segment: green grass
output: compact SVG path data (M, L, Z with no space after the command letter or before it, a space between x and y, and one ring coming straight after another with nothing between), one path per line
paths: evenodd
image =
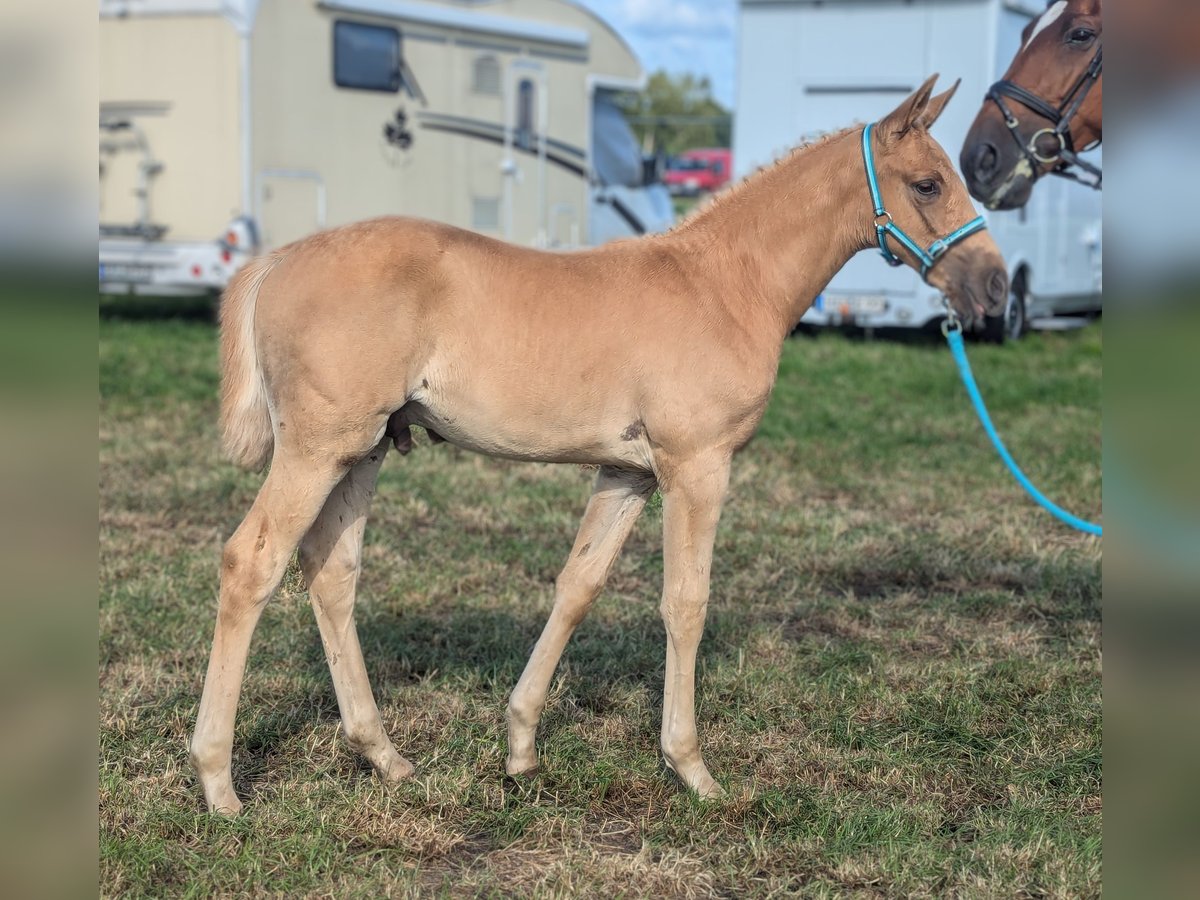
M987 445L941 345L859 342L834 335L788 342L777 388L759 436L738 459L717 543L710 617L699 665L698 722L709 765L732 799L703 804L679 789L657 752L665 638L657 610L662 569L659 506L651 504L619 560L605 593L566 651L540 730L541 774L525 783L504 778L504 705L549 610L555 573L568 552L593 474L578 468L505 463L422 442L409 458L389 457L367 539L357 622L386 727L419 771L412 782L389 790L345 746L316 628L295 571L266 611L255 639L238 722L233 774L247 811L233 822L207 816L185 758L214 621L219 547L248 508L261 477L232 469L216 453L216 334L206 318L158 320L106 315L100 323L100 893L109 896L307 895L922 896L1074 897L1099 895L1101 814L1100 555L1097 543L1059 527L1018 492ZM1014 456L1055 500L1087 517L1099 514L1101 332L1098 325L1078 333L1034 335L1018 346L969 348L979 381Z

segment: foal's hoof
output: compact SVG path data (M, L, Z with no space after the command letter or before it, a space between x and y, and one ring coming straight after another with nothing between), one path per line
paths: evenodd
M667 759L666 763L669 770L673 772L683 783L686 788L696 794L700 800L718 800L726 797L727 793L710 775L703 763L691 766L677 767Z
M701 800L718 800L725 799L728 795L725 789L709 776L706 781L708 782L693 786L692 789Z
M376 770L383 781L389 784L396 784L409 779L415 774L415 767L406 759L397 754L385 764L376 766Z
M530 759L518 759L510 756L506 761L506 774L511 777L531 777L535 775L539 768L539 764L536 758Z
M231 789L227 792L223 792L220 796L210 799L207 803L209 813L213 815L231 818L239 815L244 805Z

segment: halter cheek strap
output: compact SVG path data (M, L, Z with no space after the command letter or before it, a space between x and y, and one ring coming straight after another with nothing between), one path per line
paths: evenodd
M871 135L875 126L874 122L863 129L862 148L864 163L875 215L875 227L881 254L890 265L899 266L903 261L891 251L888 241L889 236L898 241L916 257L920 264L920 275L927 280L928 273L949 248L973 234L986 228L986 220L979 216L947 235L933 242L927 249L920 246L896 224L885 208L878 183L871 144Z

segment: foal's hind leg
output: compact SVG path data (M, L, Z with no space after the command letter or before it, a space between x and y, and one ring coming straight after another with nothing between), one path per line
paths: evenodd
M356 584L360 569L363 534L380 467L391 439L387 438L352 468L334 490L300 546L300 561L322 638L348 744L366 757L386 781L396 781L413 774L413 766L398 754L385 731L371 689L353 618Z
M287 447L277 447L268 476L246 518L226 544L222 560L219 607L213 645L191 747L191 761L198 774L210 811L236 814L242 806L233 789L230 764L236 711L251 637L265 605L281 579L294 549L317 515L330 491L346 470L334 462L313 462Z
M606 467L601 469L568 561L557 580L555 602L550 617L510 698L508 709L509 751L506 770L512 775L528 772L537 767L535 735L551 678L567 642L603 586L614 561L655 486L654 478L648 474Z

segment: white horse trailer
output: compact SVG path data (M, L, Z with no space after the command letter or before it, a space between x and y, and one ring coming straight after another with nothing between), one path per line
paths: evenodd
M576 246L666 229L674 218L668 194L643 164L639 146L613 101L616 93L644 87L643 68L625 41L599 17L566 0L100 0L100 281L102 291L189 293L219 289L251 254L277 247L324 227L385 214L404 214L439 220L519 243L543 247Z
M956 165L960 148L990 85L1002 75L1019 49L1021 32L1030 20L1044 11L1044 4L1006 0L740 0L737 118L734 135L734 158L742 176L769 162L798 142L859 122L866 123L887 113L930 74L941 73L943 87L960 77L963 83L932 131ZM1091 313L1100 310L1102 246L1100 193L1064 179L1043 177L1024 211L983 213L1009 267L1013 293L1007 323L1016 334L1025 320L1053 315ZM875 250L852 258L801 321L811 325L853 324L868 327L923 327L943 318L942 298L908 267L893 269L882 263ZM989 324L995 337L1004 335L1004 319ZM864 175L863 215L869 215L869 198ZM1097 150L1087 157L1099 162Z

